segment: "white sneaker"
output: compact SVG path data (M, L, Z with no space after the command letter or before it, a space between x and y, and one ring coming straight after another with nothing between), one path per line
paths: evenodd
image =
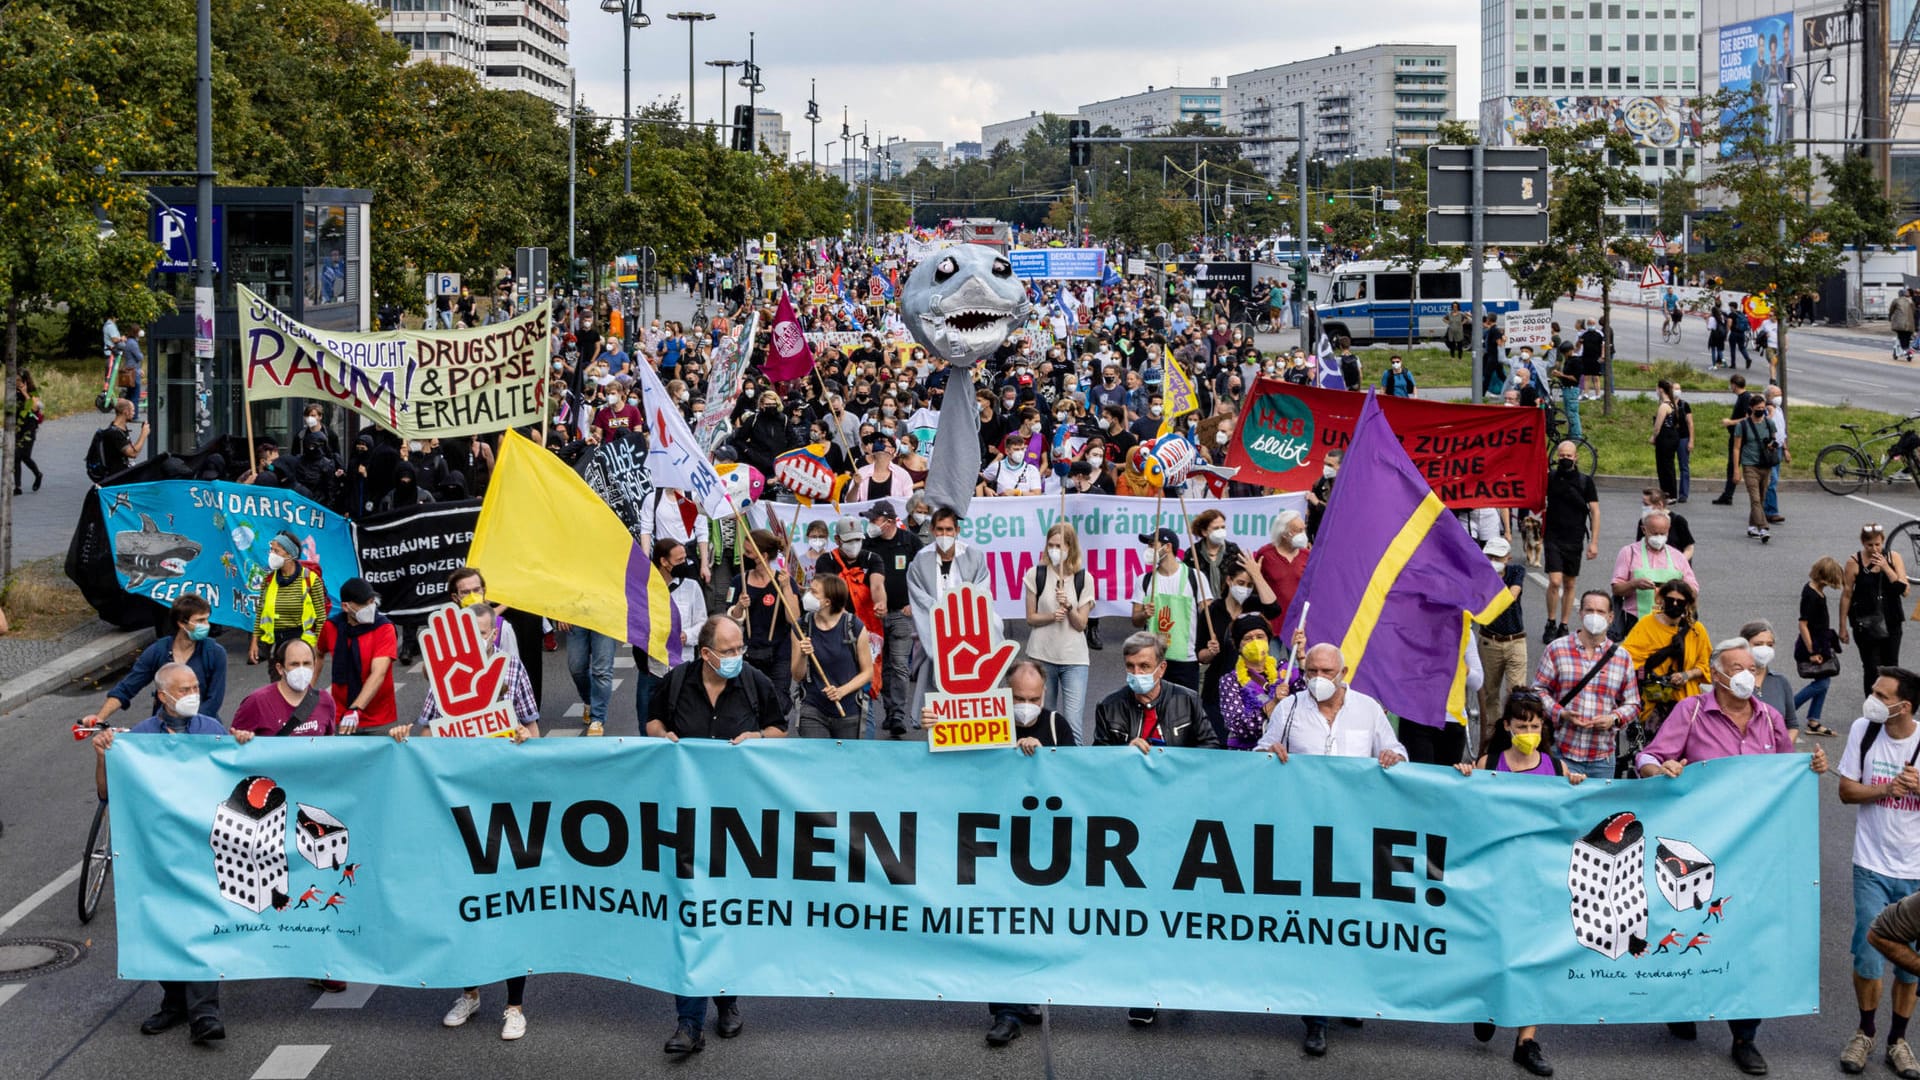
M463 1025L480 1009L480 1000L477 994L470 996L463 993L443 1017L442 1024L447 1027L458 1027Z
M508 1007L503 1014L503 1023L500 1036L502 1040L509 1041L517 1040L523 1037L526 1031L527 1023L523 1011L515 1007Z

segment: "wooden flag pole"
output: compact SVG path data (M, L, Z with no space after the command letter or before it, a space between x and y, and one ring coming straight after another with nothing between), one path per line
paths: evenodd
M746 541L747 547L759 561L761 567L766 573L789 619L791 633L797 638L799 627L799 614L793 597L781 582L767 557L752 540L751 530L738 505L731 505L736 522L736 526ZM817 655L809 655L812 666L824 686L832 684L819 661ZM841 716L847 715L843 702L835 702ZM742 586L742 597L746 594L745 582ZM847 611L842 617L852 613Z
M1184 486L1177 494L1183 516L1186 522L1186 530L1191 533L1192 517L1184 498ZM1201 606L1201 620L1206 626L1208 633L1208 640L1218 646L1220 640L1211 625L1211 620L1205 617L1205 608ZM1222 576L1223 583L1231 569L1223 567ZM1197 538L1193 541L1197 544L1204 542L1204 538ZM1225 552L1223 544L1222 557L1224 558ZM1224 600L1224 596L1217 598Z

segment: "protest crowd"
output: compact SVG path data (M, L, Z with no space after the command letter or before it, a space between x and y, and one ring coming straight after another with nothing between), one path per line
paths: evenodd
M1920 796L1920 676L1900 664L1908 569L1872 523L1854 553L1812 565L1797 613L1750 611L1738 596L1703 595L1692 567L1717 541L1694 533L1678 509L1686 488L1664 468L1632 528L1600 520L1598 495L1567 444L1549 448L1540 507L1458 507L1441 518L1507 595L1470 599L1466 610L1496 612L1468 632L1462 711L1405 714L1354 685L1354 663L1297 603L1340 497L1369 491L1337 449L1253 537L1232 521L1243 501L1275 497L1234 452L1257 383L1416 400L1419 391L1396 358L1365 374L1347 342L1262 352L1254 328L1298 325L1298 304L1267 284L1244 295L1179 274L1022 282L1032 314L965 374L909 333L903 295L917 265L950 256L938 235L898 234L871 246L833 240L793 246L773 264L734 253L705 260L684 279L706 321L646 319L619 290L552 301L547 423L521 431L610 504L672 604L672 651L490 601L484 560L436 574L438 602L472 613L491 646L506 654L517 741L561 734L604 735L619 717L658 739L916 739L932 724L928 611L961 585L991 589L996 566L1016 566L1023 649L1006 676L1019 752L1064 747L1116 753L1183 747L1290 757L1335 754L1397 767L1516 773L1568 788L1597 779L1655 784L1707 759L1806 752L1814 772L1838 769L1842 801L1858 805L1852 954L1861 1023L1839 1061L1859 1073L1878 1046L1898 1076L1920 1078L1907 1036L1920 966L1920 846L1905 815ZM432 693L417 717L396 710L393 681L414 660L425 615L388 616L379 586L325 564L291 531L272 537L243 659L269 665L274 682L236 702L225 690L238 645L211 639L207 602L190 593L170 604L167 628L92 714L103 799L112 720L151 688L154 712L126 732L231 732L235 737L430 735L441 708ZM203 476L288 490L353 520L493 497L508 456L500 432L408 440L315 403L292 430L260 437L245 467L212 461ZM1132 535L1123 575L1097 573L1070 516L1059 516L1017 563L993 563L967 521L997 504L1120 496L1152 503L1151 525ZM1543 369L1519 352L1494 376L1510 408L1561 406L1578 433L1580 331ZM658 464L664 411L693 433L743 513L727 513ZM188 1024L195 1042L224 1037L217 985L168 982L146 1033ZM1829 729L1821 708L1847 648L1856 649L1867 700L1860 721ZM990 1004L986 1044L1003 1048L1040 1021L1035 1004ZM668 1054L704 1048L707 999L679 997ZM1745 1074L1765 1074L1757 1020L1729 1020L1731 1060ZM1336 1030L1357 1040L1360 1019L1306 1016L1301 1048L1319 1058ZM1517 1030L1511 1059L1530 1075L1553 1075L1538 1029ZM526 1035L529 979L507 979L502 1039ZM942 430L950 386L968 385L979 434ZM972 507L939 491L940 460L969 462ZM1124 660L1125 685L1090 685L1090 653L1111 648ZM441 313L449 329L501 320L511 312L468 302ZM741 1001L717 996L713 1032L725 1039L743 1032ZM565 651L572 687L541 685L546 651ZM615 656L632 646L632 711L614 690ZM458 1027L478 1013L482 989L458 995L443 1022ZM1891 1018L1878 1017L1888 959L1894 966ZM1529 564L1547 574L1540 608L1529 595ZM1766 418L1767 398L1755 394L1740 419ZM1450 322L1464 348L1492 342ZM643 460L649 474L595 482ZM1168 439L1191 452L1169 474ZM1149 1028L1156 1010L1140 1007L1126 1021ZM1696 1039L1696 1024L1674 1022L1673 1037ZM579 721L554 719L577 699Z

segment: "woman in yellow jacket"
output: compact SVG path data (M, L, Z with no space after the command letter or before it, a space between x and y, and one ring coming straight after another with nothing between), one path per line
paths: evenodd
M1636 622L1621 644L1635 663L1643 709L1642 719L1650 735L1676 702L1704 691L1712 649L1710 634L1697 618L1694 589L1680 578L1660 583L1654 592L1654 610Z
M299 560L301 545L292 531L281 531L270 540L268 560L269 572L255 597L256 627L249 644L248 664L259 663L262 646L271 649L276 641L289 634L297 634L310 644L317 644L318 634L327 613L327 601L323 582L319 574L304 567Z

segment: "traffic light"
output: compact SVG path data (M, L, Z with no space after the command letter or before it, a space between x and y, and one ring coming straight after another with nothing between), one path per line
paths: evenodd
M733 112L731 148L737 151L751 152L753 148L753 114L752 107L748 105L736 105Z
M1069 120L1069 137L1070 165L1074 167L1091 166L1091 146L1083 140L1090 136L1090 122L1085 120Z
M571 260L570 269L570 276L575 287L583 287L587 285L590 279L589 264L587 258L577 257Z
M1297 288L1304 288L1307 281L1306 272L1303 265L1296 264L1291 275L1291 282Z
M1336 200L1334 194L1330 193L1326 195L1326 201L1329 206L1334 205Z
M1374 201L1378 202L1382 191L1378 185L1373 185L1371 188L1371 196Z

